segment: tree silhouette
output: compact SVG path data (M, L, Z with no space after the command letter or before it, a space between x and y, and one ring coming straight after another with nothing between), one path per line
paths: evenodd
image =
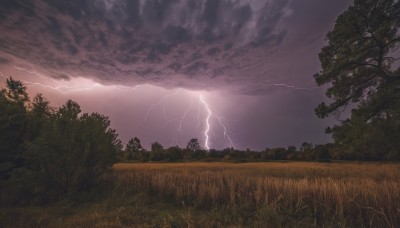
M0 179L8 179L13 170L21 166L22 160L22 153L24 149L24 144L23 144L27 126L27 110L26 108L29 98L25 88L20 81L13 80L11 77L6 82L6 88L0 89Z
M395 0L355 0L354 4L338 18L334 27L327 35L328 44L322 50L319 55L322 68L321 72L315 75L316 82L320 85L330 85L325 94L334 101L329 104L322 103L315 110L318 117L324 118L331 114L342 110L348 105L352 108L351 117L340 124L327 129L327 133L332 133L336 143L345 153L354 154L354 158L370 159L378 157L390 159L400 159L400 143L398 139L400 135L400 57L398 52L400 45L400 2ZM371 156L376 150L383 151L388 154L383 154Z
M353 5L337 19L334 29L328 33L327 37L329 44L324 47L319 55L322 71L314 76L319 85L328 84L332 86L327 90L326 95L334 101L330 104L321 103L316 110L318 116L323 118L343 106L353 102L357 107L353 114L361 117L366 121L375 117L390 116L395 109L399 107L400 97L400 71L398 66L399 56L395 52L399 49L400 39L399 29L400 23L400 2L393 0L356 0Z
M58 193L69 193L79 191L90 187L97 182L99 177L112 167L112 165L115 161L116 155L122 146L114 130L110 128L110 122L107 117L96 113L80 115L80 108L79 104L69 99L55 114L47 123L41 133L30 145L29 152L36 160L40 167L40 172L46 181L44 188L51 192Z
M187 143L187 147L186 147L187 149L193 151L191 152L195 152L197 151L202 150L202 149L199 142L197 138L193 138Z
M165 159L165 155L163 146L158 142L156 141L151 144L151 154L150 159L154 161L160 161Z
M127 142L126 149L125 148L126 158L128 160L137 160L141 159L141 153L143 149L141 145L140 139L136 137L135 137L131 139Z

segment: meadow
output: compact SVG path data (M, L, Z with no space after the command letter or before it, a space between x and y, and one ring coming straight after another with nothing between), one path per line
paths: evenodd
M236 163L199 163L122 163L114 165L107 184L93 192L76 197L74 201L65 201L50 205L0 209L0 227L13 226L108 226L120 227L129 226L184 227L237 226L270 227L400 227L400 165L389 163L324 163L290 162Z

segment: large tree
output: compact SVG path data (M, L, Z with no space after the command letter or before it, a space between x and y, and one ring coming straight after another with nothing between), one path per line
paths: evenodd
M122 145L116 134L115 130L110 128L110 122L107 117L96 113L80 115L81 110L79 104L70 100L61 107L46 124L38 137L29 144L29 152L31 156L39 166L39 171L42 175L44 180L46 180L45 187L56 192L70 193L91 187L105 172L109 170L115 161L116 155L121 149Z
M6 82L6 88L0 89L0 179L7 179L13 170L21 165L22 160L23 144L27 126L27 109L26 109L29 98L25 87L20 81L14 80L10 77Z
M343 142L344 137L338 137L345 132L350 132L349 128L357 127L361 123L369 125L374 124L378 126L395 126L390 129L382 129L382 132L392 131L396 135L400 121L399 115L400 111L400 71L399 67L400 61L400 33L399 29L400 23L400 0L355 0L354 4L347 9L343 14L339 16L333 29L327 35L327 44L319 54L322 70L314 76L318 84L331 86L327 89L326 95L333 101L329 104L323 103L316 108L316 113L320 118L324 118L337 111L341 111L346 107L352 107L351 117L329 131L334 133L335 140ZM384 124L380 122L391 122ZM344 132L343 127L347 128Z

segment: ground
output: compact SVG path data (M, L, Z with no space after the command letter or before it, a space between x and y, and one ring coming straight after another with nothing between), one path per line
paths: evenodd
M114 165L107 182L93 190L52 204L17 207L0 207L0 227L81 227L96 226L117 227L132 226L179 227L240 226L273 227L354 227L400 227L400 164L364 163L343 163L273 162L251 163L199 163L123 163Z

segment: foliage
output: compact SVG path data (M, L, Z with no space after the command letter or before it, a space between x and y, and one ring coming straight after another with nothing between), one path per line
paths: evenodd
M400 76L399 59L400 35L399 31L400 21L400 2L395 0L356 0L350 8L338 17L334 29L327 34L328 44L324 47L319 55L322 71L314 76L319 85L330 85L325 94L334 101L329 104L321 103L315 111L319 117L324 118L333 113L340 111L347 106L352 107L351 118L327 131L334 134L335 142L346 149L357 158L365 156L359 153L364 153L364 149L369 147L370 138L376 153L390 153L392 157L399 157L400 151L396 137L387 137L383 135L399 135L398 131L400 123ZM391 156L381 155L374 155L370 158L388 158ZM368 131L364 130L376 128L379 130Z
M166 157L167 161L173 162L182 160L183 156L183 150L177 146L173 146L173 147L168 148L166 152Z
M187 149L193 151L191 152L195 152L201 150L202 150L202 149L199 142L197 138L193 138L187 143L187 147L186 147Z
M111 167L115 160L115 156L122 146L114 130L110 128L110 122L107 117L96 113L80 115L81 110L79 104L70 100L56 111L49 107L49 102L39 93L31 102L22 83L11 78L7 80L6 88L0 91L0 137L0 173L1 197L0 201L16 202L29 201L34 198L43 201L57 199L60 195L76 193L94 186Z
M126 146L123 160L141 160L141 156L143 151L143 147L142 146L139 138L135 137L131 139L130 139L127 144Z
M79 116L80 108L76 102L69 100L65 105L61 107L54 117L48 123L38 138L31 143L28 151L40 167L40 172L46 180L46 188L51 188L56 191L63 193L77 192L89 188L111 167L115 160L117 152L121 149L121 144L117 137L115 130L109 128L110 122L107 117L96 113Z
M151 145L151 151L154 152L160 151L163 150L163 147L159 142L155 141L157 142L153 142Z
M27 112L26 108L29 98L26 91L26 87L24 87L20 81L13 80L11 77L6 82L6 88L0 90L0 167L0 180L9 178L14 169L21 167L22 161L23 143L27 125Z

